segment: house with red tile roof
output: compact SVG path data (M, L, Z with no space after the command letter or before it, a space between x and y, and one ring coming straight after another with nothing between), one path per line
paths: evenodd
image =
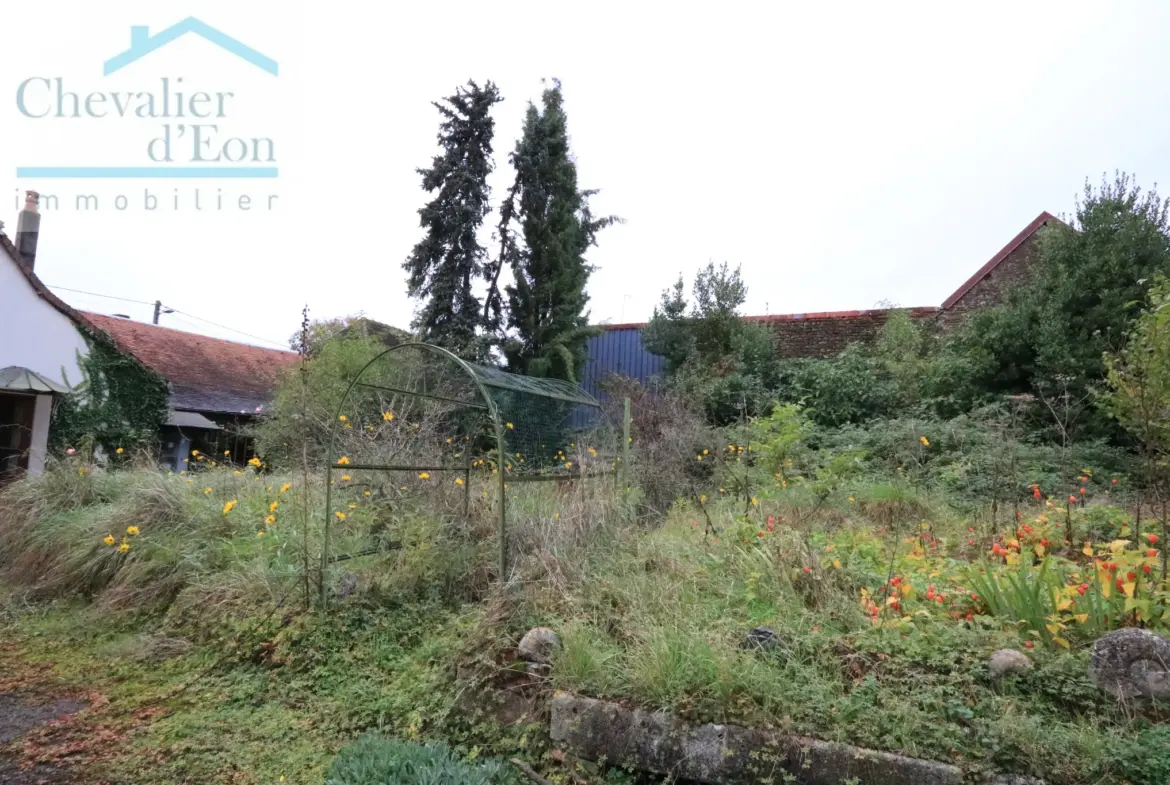
M299 360L294 352L263 348L116 317L75 310L51 292L35 273L36 249L39 230L38 194L29 191L14 240L7 238L0 223L0 482L21 472L39 473L44 465L53 401L83 383L81 361L89 352L88 336L100 335L167 382L170 412L161 437L163 463L180 470L193 447L221 455L226 448L239 463L251 457L249 440L240 433L240 427L264 412L283 370Z

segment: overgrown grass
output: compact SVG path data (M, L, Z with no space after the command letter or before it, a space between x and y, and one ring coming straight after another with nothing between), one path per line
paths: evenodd
M282 487L290 479L224 469L174 477L147 469L113 472L67 464L0 494L0 573L10 589L8 630L33 659L52 660L60 676L106 691L122 717L152 706L167 709L140 726L119 758L124 782L241 781L319 782L335 750L369 730L413 741L449 743L458 754L519 755L547 765L548 741L538 716L501 729L475 694L482 686L523 683L529 693L559 688L678 712L694 720L768 725L829 739L959 763L974 772L1000 769L1041 774L1053 784L1121 783L1163 785L1165 709L1137 712L1116 705L1088 682L1085 671L1090 633L1069 622L1067 651L1041 634L1026 605L970 599L977 571L1006 576L1010 565L986 559L992 531L969 523L941 498L900 483L842 485L826 497L800 485L770 487L753 501L716 497L699 506L677 503L664 523L652 529L626 524L618 490L605 480L568 493L552 484L516 484L512 494L514 570L503 587L494 578L492 484L477 481L470 519L431 515L402 488L426 490L419 479L389 488L367 485L357 473L336 491L336 553L393 540L396 549L333 566L325 578L332 593L343 570L356 576L356 588L324 618L302 606L304 548L319 549L319 521L297 517L302 500L320 510L322 488ZM564 641L548 683L517 675L512 652L522 633L537 624L555 627ZM1023 647L1032 640L1035 671L995 685L983 664L994 649ZM746 631L762 624L775 629L780 645L763 653L742 646ZM1091 563L1072 546L1059 554L1062 582ZM1078 532L1100 525L1093 507L1076 513ZM1030 581L1029 562L1009 568Z

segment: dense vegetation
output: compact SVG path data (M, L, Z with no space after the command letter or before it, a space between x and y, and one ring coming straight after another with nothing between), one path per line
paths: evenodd
M654 389L615 380L614 396L631 398L633 421L627 483L501 483L496 474L537 456L519 450L501 456L457 419L403 406L356 407L336 416L348 378L385 346L360 330L303 330L304 367L285 381L257 435L262 459L240 467L198 454L187 471L169 476L131 446L103 465L83 451L58 451L48 472L0 490L0 568L6 636L21 660L101 699L80 719L101 749L86 748L92 775L114 782L488 782L515 783L519 757L556 782L627 783L629 775L569 759L549 743L543 700L553 688L673 711L690 720L760 725L955 763L975 777L994 770L1038 774L1054 785L1163 785L1170 777L1168 709L1157 702L1117 702L1088 680L1088 646L1121 626L1170 631L1165 512L1170 401L1169 254L1166 205L1121 177L1086 192L1070 228L1047 230L1032 283L952 331L932 330L896 313L871 346L853 346L836 358L777 362L768 329L739 319L747 288L737 268L712 264L698 274L689 300L682 280L666 292L645 340L668 361L671 377ZM565 302L539 341L501 346L507 358L534 372L571 378L578 365L585 251L593 224L570 172L558 92L531 109L517 156L524 173L508 204L525 232L525 248L505 251L532 287L508 291L514 329L531 337L543 318L520 316L535 300ZM559 468L620 461L614 446L569 435L567 444L544 444L524 433L530 412L518 411L506 427L519 443L554 452ZM515 655L518 639L537 624L555 628L563 642L549 673L529 673ZM405 461L466 460L468 475L413 470L377 480L362 463L390 455ZM997 681L987 670L988 655L1004 647L1028 654L1035 668ZM452 240L424 266L432 275L448 262L472 271L479 253ZM511 573L497 572L499 493L510 506ZM436 380L402 361L382 369L384 389L416 378ZM346 452L328 489L319 470L331 437ZM749 629L771 627L778 645L763 653L743 647ZM337 560L321 562L326 517Z

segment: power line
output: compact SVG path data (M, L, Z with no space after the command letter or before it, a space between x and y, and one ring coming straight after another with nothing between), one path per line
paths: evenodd
M280 341L276 341L258 336L224 325L167 306L173 314L182 314L212 326L232 332L262 342L286 348L286 344ZM156 303L109 295L73 289L71 288L45 284L50 288L72 293L149 306L153 307ZM190 325L197 328L197 325Z
M57 289L63 291L90 296L103 298L144 305L153 306L155 303L108 295L78 290L65 287L50 285L45 284L51 289Z
M282 342L260 337L225 325L219 324L177 309L172 309L174 314L182 314L186 316L216 327L223 329L257 340L267 343L278 345L285 349L286 344Z

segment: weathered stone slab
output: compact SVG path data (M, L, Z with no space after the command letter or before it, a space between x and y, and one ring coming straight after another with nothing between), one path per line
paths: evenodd
M569 752L581 758L712 785L779 785L789 773L799 785L840 785L852 781L873 785L964 785L963 771L947 764L775 732L729 725L692 725L664 712L648 712L566 693L556 693L551 704L551 738ZM1004 781L1043 785L1041 780L1008 780Z

